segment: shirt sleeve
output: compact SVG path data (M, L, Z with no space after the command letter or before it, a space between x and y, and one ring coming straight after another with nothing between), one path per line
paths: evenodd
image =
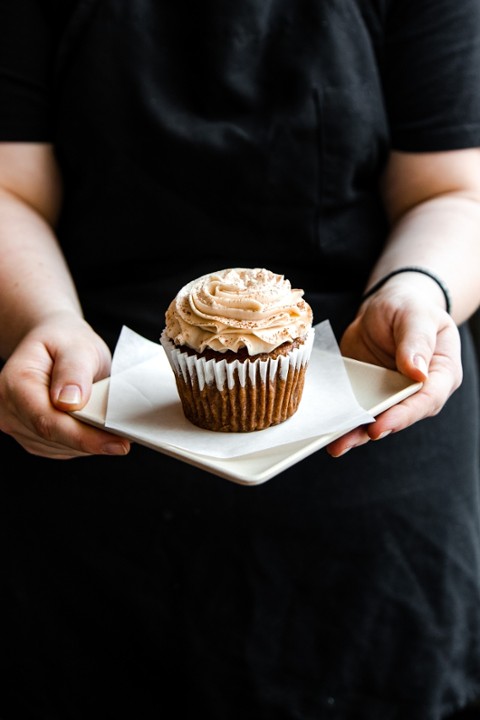
M384 81L386 103L391 132L391 141L393 149L409 152L430 152L480 146L480 0L392 0L386 19Z
M53 140L50 104L51 34L40 2L36 0L0 0L0 141L31 141L40 142Z

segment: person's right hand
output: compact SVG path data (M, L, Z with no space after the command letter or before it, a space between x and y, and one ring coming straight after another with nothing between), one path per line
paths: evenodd
M126 455L131 447L129 441L107 432L87 425L71 416L69 412L81 409L87 402L91 393L92 383L109 375L111 361L110 351L105 343L81 317L69 312L50 316L25 335L0 372L0 430L10 435L26 450L35 455L57 459L67 459L94 454Z

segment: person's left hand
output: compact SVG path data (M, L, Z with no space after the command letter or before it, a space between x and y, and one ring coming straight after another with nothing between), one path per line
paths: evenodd
M423 382L423 386L418 392L379 415L374 423L360 426L329 444L326 449L331 456L338 457L353 448L364 444L370 440L378 440L393 432L398 432L420 420L437 414L462 381L462 371L459 334L457 326L450 316L426 294L414 293L405 282L392 281L363 303L357 317L347 329L340 343L341 355L399 371L413 380Z

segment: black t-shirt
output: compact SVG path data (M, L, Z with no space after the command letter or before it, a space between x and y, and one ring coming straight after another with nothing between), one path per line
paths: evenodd
M378 192L378 178L390 148L413 152L461 148L480 144L479 39L480 10L475 0L461 2L343 0L339 2L276 2L265 8L262 2L154 3L29 0L21 3L0 2L0 140L54 141L67 190L58 233L92 321L95 308L111 303L109 323L127 318L152 338L158 329L144 322L152 306L161 313L172 294L190 278L226 265L265 266L290 275L297 286L304 287L318 317L325 316L320 295L327 293L359 295L388 230ZM161 298L145 291L148 281L165 289Z
M202 715L217 720L439 720L480 695L480 536L477 380L467 334L463 333L464 381L440 415L334 460L319 451L258 488L246 489L137 445L126 458L87 458L69 463L34 458L1 434L0 530L4 535L0 593L6 610L0 614L0 668L5 687L0 695L0 716L56 720L127 715L144 718ZM53 142L64 178L65 200L57 233L78 284L88 318L113 346L122 323L157 341L165 307L182 284L203 273L231 265L264 266L287 275L312 304L317 322L327 316L338 330L354 314L366 276L385 239L387 228L377 183L390 149L419 152L471 147L480 144L480 5L477 0L70 0L0 0L0 140Z

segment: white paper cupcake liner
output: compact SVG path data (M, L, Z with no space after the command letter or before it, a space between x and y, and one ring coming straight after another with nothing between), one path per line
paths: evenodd
M312 350L314 338L314 328L310 328L304 343L298 347L293 348L289 354L284 356L280 355L275 359L259 360L231 361L200 358L181 351L175 347L173 343L163 332L160 340L175 374L182 377L185 383L197 383L201 392L205 386L215 386L220 392L226 387L231 391L237 383L244 388L248 378L254 387L258 382L263 384L274 379L278 374L281 380L285 381L290 370L297 370L308 362Z
M296 412L302 396L307 365L313 345L314 333L312 328L303 344L285 356L265 360L225 361L207 360L179 351L163 333L161 341L174 373L179 395L186 418L199 427L220 432L250 432L260 430L283 422Z

